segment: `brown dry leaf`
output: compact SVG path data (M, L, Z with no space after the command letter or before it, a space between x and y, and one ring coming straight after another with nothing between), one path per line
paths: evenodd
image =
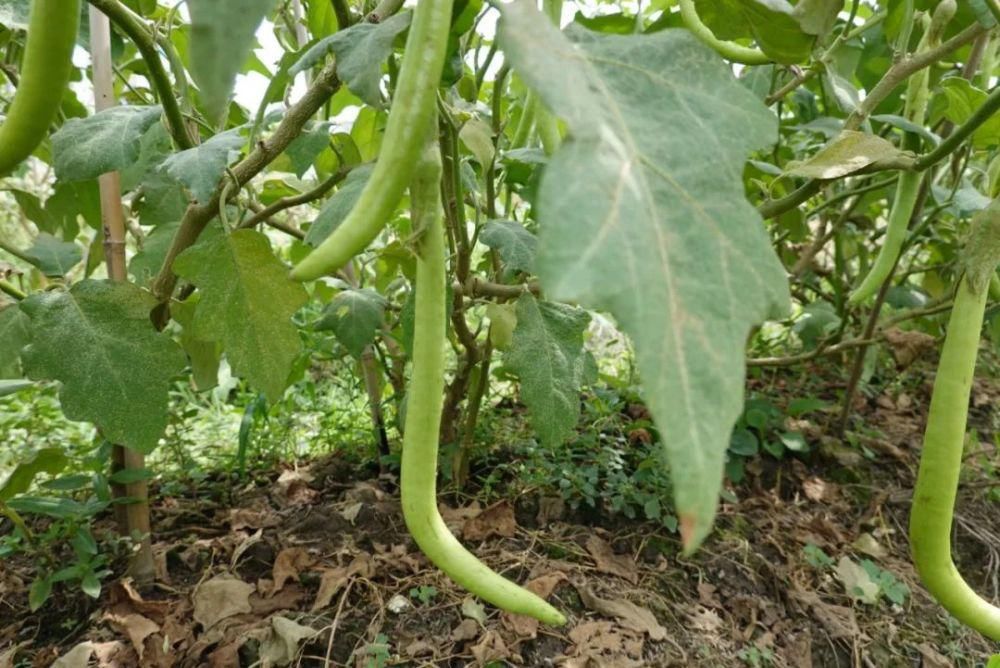
M819 503L829 503L835 501L837 497L838 490L835 484L821 479L817 477L813 477L803 481L802 486L805 496L812 501Z
M193 617L205 631L221 620L239 614L252 612L248 597L256 590L255 586L228 575L219 575L199 585L192 594L194 608Z
M311 608L312 613L328 606L336 594L352 577L357 576L364 578L371 578L375 572L375 565L372 555L366 552L356 555L348 566L325 569L321 572L320 585L314 602Z
M541 528L548 525L551 521L561 519L565 512L565 502L561 496L554 496L552 497L543 497L539 499L539 505L536 520Z
M261 641L260 650L260 655L263 665L286 666L296 659L299 645L305 639L315 636L319 631L283 617L276 616L271 618L271 626L268 632Z
M237 531L244 529L249 529L253 530L263 528L272 528L281 525L281 518L274 510L268 507L252 508L239 508L230 510L228 514L228 521L232 530Z
M281 550L275 560L272 571L273 586L270 593L272 595L280 591L288 580L298 580L300 572L313 566L316 562L316 557L309 553L304 547L293 547Z
M87 668L94 651L94 643L87 641L78 644L57 659L51 664L52 668Z
M832 639L852 641L859 639L867 639L858 626L853 609L843 606L834 605L822 601L816 593L798 589L791 591L792 596L808 608L816 619L825 629Z
M475 638L479 635L480 627L476 620L467 618L462 621L459 625L452 630L451 635L452 641L459 642L471 640Z
M417 639L409 643L403 650L407 657L414 658L419 656L434 655L434 647L426 641L421 639Z
M287 503L294 506L311 505L319 499L319 492L310 487L313 477L307 470L284 470L276 482L280 498Z
M14 668L17 653L19 652L31 644L31 640L20 643L0 652L0 668Z
M439 511L446 525L452 533L461 534L463 526L470 520L478 516L482 511L482 507L478 501L473 501L470 505L462 507L453 507L442 505L439 507Z
M240 668L239 650L246 640L242 638L221 644L208 655L208 668Z
M262 617L265 617L280 610L298 609L299 605L307 596L306 590L300 584L291 584L284 587L281 592L275 595L263 596L259 593L252 594L249 599L252 614Z
M922 668L953 668L954 664L951 660L937 652L929 643L923 643L917 647L920 651L922 660Z
M628 630L617 628L613 623L605 621L592 621L579 624L569 632L569 638L574 644L572 651L561 664L568 668L638 668L644 665L642 661L643 640L641 635Z
M485 509L475 517L468 520L464 523L462 531L463 539L471 541L480 541L492 536L511 537L515 535L517 527L513 509L509 502L504 500Z
M722 627L723 622L719 615L713 610L697 606L693 611L688 613L688 617L692 628L701 632L711 634L716 633Z
M611 546L597 535L591 535L586 542L586 548L594 560L599 571L619 576L633 584L637 583L639 578L637 566L633 558L626 555L615 554Z
M113 625L120 632L124 633L129 637L130 641L140 660L143 659L145 639L160 630L160 626L145 616L133 613L124 616L110 615L105 615L105 619Z
M161 625L169 613L176 609L176 605L169 601L145 601L129 580L122 580L112 584L109 590L109 611L114 614L120 616L136 613L149 618Z
M537 636L540 621L527 616L503 612L501 618L503 626L513 631L518 637L533 639ZM546 600L560 582L567 579L566 573L555 572L537 577L525 584L525 588Z
M791 634L785 641L782 655L785 660L786 665L798 668L813 668L812 653L812 639L811 634L808 630L800 633Z
M230 568L235 569L238 562L242 555L252 546L262 541L263 537L263 529L258 529L256 532L242 539L240 543L234 548L230 561Z
M909 330L903 330L893 327L882 333L898 367L904 368L910 365L924 353L935 348L936 344L935 337L922 332Z
M510 651L500 634L493 630L489 630L481 637L483 638L470 649L479 666L494 661L503 661L509 657Z
M652 640L657 641L665 639L667 634L666 628L659 624L652 612L648 609L626 600L611 600L600 598L586 587L577 585L577 589L585 606L594 611L606 616L616 618L623 627L640 633L646 633Z
M717 587L709 583L702 582L697 585L697 590L699 598L699 602L704 606L708 608L722 608L722 604L717 595Z
M862 553L877 559L884 559L887 555L887 550L877 540L871 533L865 532L860 534L856 540L852 543L852 547L856 550Z

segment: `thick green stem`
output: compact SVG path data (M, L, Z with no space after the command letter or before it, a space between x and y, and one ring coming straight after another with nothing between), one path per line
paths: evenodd
M401 470L401 499L404 518L410 533L428 559L456 582L481 598L505 610L530 616L552 625L561 625L567 620L560 612L536 595L507 580L489 568L463 547L446 526L437 508L436 487L438 440L444 383L444 349L446 338L445 248L439 185L441 173L440 153L432 143L422 152L411 189L414 231L418 238L415 319L413 347L413 371L406 415Z
M377 163L356 204L344 221L320 246L293 269L291 275L296 280L311 280L340 268L370 244L389 221L413 175L436 105L436 96L445 58L453 0L421 0L417 5L407 41L397 87Z
M7 174L28 157L43 140L51 124L56 117L73 67L71 58L79 25L80 13L79 0L33 0L29 17L28 34L18 88L8 109L6 119L0 127L0 176Z
M743 46L734 42L721 40L717 38L709 28L701 20L697 12L694 0L680 0L681 16L687 28L701 41L727 59L733 62L749 65L759 65L771 63L771 59L760 50Z

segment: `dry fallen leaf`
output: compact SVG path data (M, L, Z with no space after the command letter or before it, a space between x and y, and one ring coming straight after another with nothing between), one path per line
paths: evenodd
M917 647L920 651L922 660L922 668L953 668L954 665L952 661L938 652L928 643L922 643Z
M532 639L537 636L539 621L530 617L504 612L501 617L502 623L505 627L510 629L519 637ZM525 588L544 599L548 598L559 583L568 578L563 572L553 572L533 579L525 584Z
M321 574L320 585L314 602L310 610L314 612L329 605L336 594L348 581L351 577L358 576L365 578L371 577L375 571L375 565L372 556L365 551L355 556L349 566L324 569Z
M142 615L133 613L124 616L106 615L105 619L122 632L128 636L137 655L142 661L144 652L144 643L147 637L160 631L160 626L148 618Z
M594 560L599 571L619 576L634 584L638 582L638 569L634 560L629 556L615 554L611 546L605 541L596 535L591 535L586 542L586 549Z
M937 340L934 336L914 330L903 330L893 327L883 333L885 340L898 367L904 368L910 365L924 353L935 348Z
M816 593L795 588L791 593L792 597L807 607L816 619L821 624L832 639L852 641L867 639L858 626L854 611L849 607L830 604L822 601Z
M616 618L623 627L641 633L647 634L652 640L657 641L665 639L667 634L666 628L659 624L652 612L648 609L626 600L610 600L601 598L584 586L576 586L582 601L588 608L605 616Z
M504 500L485 509L475 517L464 522L462 534L464 539L471 541L480 541L492 536L511 537L515 535L517 527L513 509L508 502Z
M572 651L560 665L569 668L638 668L645 665L642 660L643 639L641 635L625 629L617 628L613 623L605 621L591 621L581 623L569 632L568 637L574 644Z
M272 595L282 589L288 580L298 580L300 572L309 568L316 563L316 558L303 547L293 547L281 550L275 560L272 572L273 586L271 590Z
M319 492L308 485L313 481L313 476L305 470L287 470L282 472L276 482L280 498L292 506L311 505L319 499Z
M249 595L255 591L255 586L228 575L219 575L199 585L192 594L194 608L193 617L205 631L221 620L234 615L251 612L252 608L249 602Z
M864 569L861 565L844 555L839 560L835 570L837 576L844 586L847 593L850 597L863 603L872 604L877 603L879 596L879 586Z
M312 628L283 617L277 616L271 618L271 628L260 644L260 656L264 666L285 666L294 661L298 653L299 644L304 640L316 635L318 631Z
M468 618L462 621L459 625L452 630L451 635L451 639L456 642L472 640L478 636L480 629L479 625L474 619Z
M479 665L483 665L489 662L498 661L502 661L508 658L510 651L500 634L495 631L490 630L483 635L479 642L474 645L471 649L472 653Z

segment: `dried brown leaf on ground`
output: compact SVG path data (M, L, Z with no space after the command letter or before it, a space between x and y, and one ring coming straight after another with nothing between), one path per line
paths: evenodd
M817 593L796 588L790 592L791 597L796 600L808 609L816 620L820 623L832 639L849 641L864 640L868 638L860 631L853 608L831 604L821 600Z
M286 504L292 506L312 505L319 499L319 492L309 486L314 478L308 471L303 469L295 470L290 469L282 472L276 482L278 500Z
M482 638L470 649L477 662L477 664L481 666L494 661L502 661L507 659L511 653L500 634L492 629L482 635Z
M261 595L259 591L252 594L249 599L252 614L265 617L277 611L298 609L300 603L307 598L308 593L301 585L294 583L285 586L279 593L267 596Z
M465 521L462 531L463 539L470 541L481 541L493 536L506 537L514 537L517 527L513 507L505 500L488 507L475 517Z
M280 591L285 585L288 580L298 580L300 573L312 567L317 561L316 557L303 547L292 547L281 550L275 560L272 571L273 587L270 593L272 595Z
M586 607L602 615L615 618L624 628L641 633L645 633L653 640L658 641L666 638L667 632L665 628L658 623L654 614L647 608L643 607L624 599L616 600L605 599L598 596L585 586L581 585L575 585L582 601Z
M317 630L281 616L271 617L269 630L260 641L260 657L264 666L287 666L295 660L301 642L316 635Z
M120 632L125 634L129 639L141 662L145 650L144 646L146 638L160 631L160 626L148 618L139 614L134 613L121 616L111 614L105 615L105 619Z
M596 535L591 535L586 542L586 548L595 562L596 566L599 571L619 576L634 584L638 582L639 577L636 562L631 556L616 554L608 543Z
M642 658L644 642L641 634L621 628L610 622L604 621L588 621L578 625L571 630L568 635L573 644L572 651L564 656L561 665L567 668L638 668L644 665Z
M892 326L883 333L885 340L896 363L899 368L907 367L924 354L936 347L936 338L926 333L914 330L903 330Z
M922 668L953 668L954 664L951 660L941 654L928 643L923 643L918 646L921 655L922 663Z
M249 600L250 595L255 591L256 587L229 575L219 575L199 585L192 594L194 609L193 617L206 631L221 620L234 615L252 612Z
M259 502L253 507L234 508L228 511L227 520L232 530L237 531L244 529L256 529L277 527L282 523L281 517L271 508L263 502Z
M480 632L480 626L475 619L466 618L457 626L451 632L451 640L458 642L468 641L477 638Z
M375 563L372 555L366 552L361 552L353 558L349 565L325 569L321 571L320 585L315 599L310 611L314 612L329 605L336 594L351 578L356 576L364 578L372 577L375 572Z
M503 626L511 630L520 638L526 638L533 639L538 635L539 621L533 618L522 615L513 614L508 612L502 612L501 619ZM525 588L544 599L548 598L560 582L567 579L566 574L561 572L553 572L533 579L525 584Z

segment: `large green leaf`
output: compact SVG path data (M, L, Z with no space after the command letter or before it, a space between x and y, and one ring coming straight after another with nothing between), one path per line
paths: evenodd
M699 15L720 39L753 38L764 53L779 63L793 64L805 61L809 55L815 38L806 32L794 12L793 6L786 0L695 0ZM810 28L816 27L810 19Z
M0 486L0 503L7 502L15 496L28 490L36 476L41 473L46 473L53 475L63 470L67 465L69 460L61 450L56 448L42 448L26 460L18 464Z
M84 258L80 248L76 243L62 241L46 233L41 233L36 238L32 246L24 252L26 259L32 264L37 267L48 277L59 277L64 276Z
M10 305L0 309L0 378L17 378L21 377L20 360L20 350L30 342L29 318L15 305Z
M221 342L232 368L253 386L265 393L271 402L279 400L286 386L293 362L301 350L301 340L290 318L306 302L307 295L302 285L288 279L288 269L273 253L266 236L254 230L242 229L229 235L219 234L209 236L184 252L174 261L174 269L178 275L196 284L203 294L194 314L192 333L196 338Z
M306 234L305 242L313 246L318 246L342 223L357 201L365 185L372 170L373 165L362 165L351 170L344 182L339 188L325 203Z
M171 378L184 369L184 357L177 345L167 336L156 331L148 316L156 300L132 284L84 279L67 292L49 292L33 295L20 304L32 321L33 341L22 351L22 362L29 378L59 380L62 384L60 395L63 411L69 419L93 421L108 440L144 452L153 451L166 426L168 390Z
M130 273L134 276L137 283L141 285L148 285L158 273L180 225L179 221L159 224L143 239L142 248L131 259L128 266Z
M569 126L568 139L547 165L536 202L541 229L536 269L550 297L612 312L634 343L647 399L662 435L673 475L676 504L687 548L693 549L708 532L715 513L730 432L742 409L745 339L752 325L787 307L789 296L785 271L772 248L758 213L744 198L742 167L749 153L776 141L777 120L716 55L684 30L667 30L646 36L598 35L571 28L561 34L533 8L519 1L503 6L499 40L513 68Z
M158 106L120 106L113 107L82 119L70 118L52 137L54 168L59 179L65 181L75 181L91 179L108 172L123 169L137 160L141 150L140 141L142 136L160 117L162 109Z
M196 203L205 203L210 199L228 165L245 142L241 128L235 128L215 135L198 146L173 154L161 163L161 168L171 177L185 186Z
M371 289L350 289L338 293L326 307L320 319L314 327L318 330L330 330L353 357L360 358L365 347L374 341L378 328L382 325L385 309L385 301L381 295Z
M513 270L529 273L532 271L536 253L537 241L535 235L525 229L523 225L515 221L498 220L488 222L484 227L479 238L485 245L498 252L506 267Z
M204 104L214 121L221 117L227 105L237 74L250 56L254 43L256 30L265 16L276 4L276 0L187 0L191 18L190 68L192 76L199 87Z
M986 92L974 86L964 78L958 77L949 77L941 82L940 86L948 103L944 113L946 118L956 124L963 124L985 102L988 96ZM973 141L976 146L982 148L1000 144L1000 115L994 115L973 132Z
M380 85L382 77L382 65L392 52L393 42L410 24L411 14L407 11L395 15L379 23L360 22L345 30L339 31L320 40L289 71L293 75L314 65L331 51L337 56L337 74L350 90L368 105L377 107L384 106Z
M184 301L171 303L171 315L182 327L179 342L188 356L191 368L194 387L199 391L211 389L217 385L222 351L221 346L218 342L201 339L195 336L193 323L197 304L200 300L200 295L196 293Z
M586 311L561 304L539 301L529 293L525 293L516 301L516 323L510 347L505 356L505 362L519 377L521 384L521 397L528 408L532 424L542 444L547 447L558 447L571 435L580 415L580 388L583 376L583 336L591 317Z
M101 229L102 224L99 187L96 179L81 181L55 181L53 194L45 202L44 207L46 213L57 229L61 231L63 239L74 239L79 231L78 217L82 217L85 223L95 230Z

